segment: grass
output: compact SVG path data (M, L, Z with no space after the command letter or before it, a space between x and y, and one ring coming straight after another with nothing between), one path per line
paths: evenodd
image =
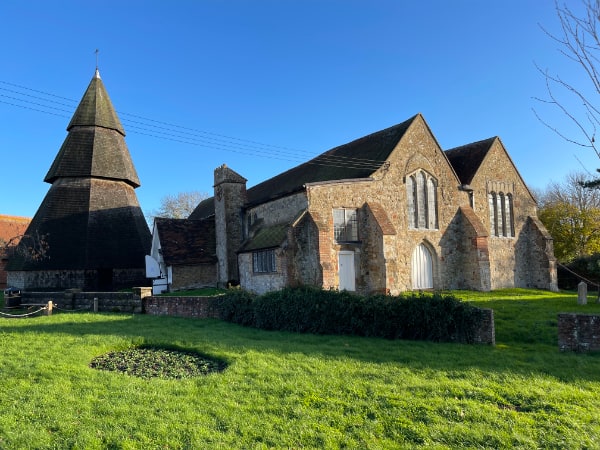
M496 347L399 341L341 336L321 336L261 331L217 321L116 314L65 313L25 319L0 319L0 449L84 448L147 449L243 448L248 449L285 448L361 448L383 449L406 448L600 448L600 354L559 353L556 332L557 313L565 311L600 313L600 307L591 295L587 306L577 306L575 293L554 294L540 291L512 290L489 293L454 292L477 306L494 308L497 343ZM227 363L225 371L183 380L145 379L89 368L90 362L100 355L146 345L171 346L209 356Z

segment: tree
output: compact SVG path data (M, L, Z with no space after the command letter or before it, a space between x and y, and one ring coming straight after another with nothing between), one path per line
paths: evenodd
M577 12L565 4L561 4L556 0L555 6L561 29L560 35L552 34L542 27L543 31L554 41L560 45L560 52L576 66L577 70L584 77L578 77L577 86L559 74L552 74L546 69L537 68L544 74L548 99L536 98L539 102L551 105L563 113L575 127L575 131L571 133L557 128L541 118L534 108L534 112L539 120L567 141L576 145L593 150L600 160L600 150L596 141L596 134L600 121L600 103L598 99L600 92L600 38L598 27L600 23L600 0L581 0L582 12ZM600 187L600 177L593 180L588 179L583 181L590 187Z
M30 261L40 261L47 258L49 246L45 235L41 235L37 232L34 234L28 234L16 235L8 239L4 239L0 238L0 257L9 258L15 256L19 256L24 259Z
M183 192L173 195L169 194L161 198L160 205L158 209L150 212L148 215L151 221L156 217L175 218L180 219L187 218L203 199L208 198L208 194L197 191L190 191L188 192Z
M566 177L566 181L562 184L551 182L544 191L539 194L538 202L539 210L539 217L554 239L554 246L555 256L562 262L569 262L575 258L600 252L600 190L584 186L585 174L581 173L574 173Z

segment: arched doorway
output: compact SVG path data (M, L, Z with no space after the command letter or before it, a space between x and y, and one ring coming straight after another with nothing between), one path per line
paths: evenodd
M417 290L426 289L433 289L433 259L432 254L425 244L422 243L416 246L412 255L411 266L412 288Z

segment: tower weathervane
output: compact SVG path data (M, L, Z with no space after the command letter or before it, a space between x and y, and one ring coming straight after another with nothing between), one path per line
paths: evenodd
M96 57L96 70L98 70L98 59L99 49L96 49L94 53L95 53Z

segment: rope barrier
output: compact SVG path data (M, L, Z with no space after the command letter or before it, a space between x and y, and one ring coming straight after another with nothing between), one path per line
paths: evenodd
M0 313L0 317L9 318L22 318L32 316L39 313L40 312L48 309L48 307L43 307L35 311L30 313L20 314L9 314L1 312Z
M600 284L596 283L585 278L562 264L558 262L557 261L557 265L561 267L577 277L581 280L596 287L600 288Z

